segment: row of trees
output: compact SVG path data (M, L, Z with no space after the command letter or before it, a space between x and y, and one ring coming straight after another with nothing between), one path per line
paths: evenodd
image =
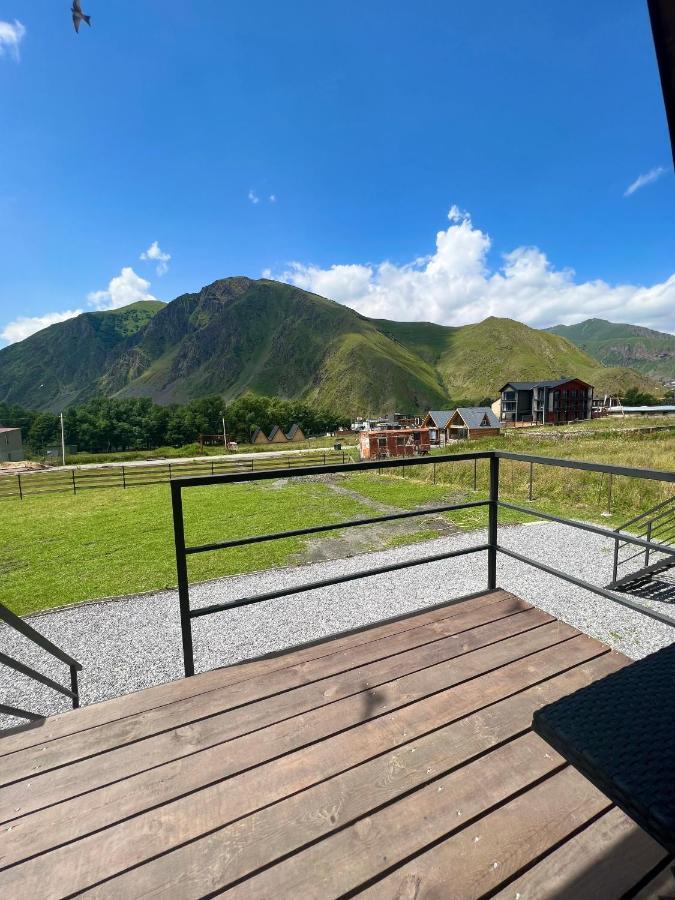
M196 442L201 434L222 434L224 417L228 440L248 442L254 430L260 428L268 433L277 423L286 431L297 421L307 436L322 434L348 424L348 420L329 411L303 403L262 396L246 395L226 405L219 396L211 396L182 405L160 406L146 398L120 399L97 397L83 405L69 408L64 414L66 442L88 452L104 452L149 449L165 446L177 447ZM60 425L58 415L28 410L0 402L0 422L7 426L21 427L25 444L38 455L60 442Z

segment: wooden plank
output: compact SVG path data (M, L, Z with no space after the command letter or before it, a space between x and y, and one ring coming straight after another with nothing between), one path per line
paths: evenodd
M589 900L621 898L646 875L667 858L667 853L663 848L617 808L614 808L547 856L497 894L498 900L538 900L542 897L555 897L559 900Z
M277 791L286 789L289 793L358 765L455 721L461 714L469 716L454 726L453 737L445 752L450 765L456 765L480 750L470 741L474 734L489 747L530 728L533 710L616 670L624 663L617 654L605 654L503 700L478 713L470 714L484 696L490 696L489 676L480 686L480 694L473 693L474 708L465 702L459 709L443 694L431 701L423 701L310 746L281 762L268 762L248 784L248 812L269 801L268 788L260 793L259 786L273 784L278 779ZM223 748L215 747L186 762L173 762L58 805L58 842L69 842L216 782L221 778L242 771L250 761L250 741L243 739L228 744L227 765L223 771ZM49 849L55 844L54 809L45 810L13 820L0 840L0 869ZM544 651L535 665L527 670L528 685L538 677L545 677L562 665L562 658L552 657L552 651ZM268 748L260 756L262 761L275 756L273 727L262 733L256 747ZM565 664L580 660L573 649L566 648ZM292 751L294 746L287 741L282 749ZM229 789L238 790L235 779ZM299 759L301 774L296 773Z
M554 622L478 650L458 656L374 688L362 680L352 694L342 700L334 695L341 687L331 682L326 690L333 692L326 698L321 684L311 697L304 688L301 696L284 700L287 717L273 733L273 748L279 756L288 744L295 748L415 701L550 646L574 639L575 631L569 626ZM264 718L279 719L276 707L284 698L272 698L245 710L247 718L242 718L242 710L236 710L154 736L140 744L132 743L115 749L104 757L99 755L46 772L7 786L0 791L0 822L16 818L16 807L27 813L119 780L205 748L253 733L244 755L250 767L259 756ZM225 777L222 759L218 764L218 777ZM596 642L592 642L596 654L604 649ZM326 714L312 715L313 711L325 708ZM226 751L228 760L233 749L229 743ZM289 715L294 702L297 715ZM256 733L252 728L253 724L260 726ZM255 708L265 705L261 712Z
M666 866L637 893L634 895L633 900L675 900L675 864L671 860Z
M39 746L5 757L0 775L0 785L5 785L129 744L160 733L218 715L226 717L231 726L230 737L246 733L308 710L365 690L370 691L402 674L412 673L518 633L554 622L549 614L537 609L531 609L392 657L305 684L280 694L271 683L262 689L266 699L258 699L261 689L257 681L250 691L246 682L231 686L227 691L211 692Z
M412 896L417 900L435 900L439 897L480 897L497 889L506 880L571 835L578 829L611 806L610 802L573 768L568 767L434 846L398 868L358 895L367 898L400 898ZM439 823L438 839L443 838L442 827L448 829L448 821ZM388 867L389 858L382 860L382 872Z
M269 765L258 767L125 821L75 842L0 872L0 891L32 896L37 885L49 880L64 894L77 892L190 840L292 794L348 768L356 753L372 759L374 739L379 732L362 727L337 734L330 739L276 759ZM391 746L396 734L400 744L411 740L411 728L423 733L434 727L426 715L444 716L444 722L489 704L491 695L496 699L504 696L506 686L531 684L597 652L598 643L581 635L554 647L552 652L530 656L457 688L441 692L431 699L436 703L408 705L397 715L370 723L384 733L385 746ZM63 830L63 805L54 807L51 828L57 833ZM318 710L334 732L343 725L342 720ZM185 766L186 773L195 766L192 758ZM257 739L248 742L249 751L261 741ZM295 722L296 742L302 744L297 735L299 723ZM229 754L222 754L225 766ZM4 834L3 846L10 835Z
M445 835L463 829L464 823L472 820L565 765L564 760L535 735L531 733L512 741L471 763L352 824L342 830L225 891L224 895L233 900L276 896L281 897L324 898L341 896L378 876L393 865L411 856ZM461 896L478 896L470 893Z
M0 737L0 756L24 750L30 747L172 703L249 679L306 663L353 647L385 640L391 636L414 630L429 623L438 622L506 600L519 600L509 592L498 590L458 602L452 601L426 611L393 618L384 624L380 623L319 641L314 641L295 650L270 654L255 660L246 661L200 674L193 677L159 685L47 718L40 725L28 726L21 732Z
M530 727L533 710L614 670L615 657L607 655L586 666L580 667L473 715L453 723L236 822L121 875L92 892L93 896L141 897L175 895L182 898L199 897L218 891L361 817L421 785L433 781L436 789L443 786L437 780L441 772L452 770L513 737L525 745L536 747L539 761L543 743L529 731L524 738L515 737ZM490 766L508 759L509 768L521 766L515 775L510 771L497 790L505 790L511 776L535 781L538 769L523 758L515 759L499 751L480 760L490 760ZM304 896L304 885L282 882L274 896ZM542 750L553 767L563 761L545 745ZM259 896L267 896L267 880L253 882ZM313 850L300 865L314 872ZM481 780L481 791L496 777L490 768L487 781ZM317 851L320 865L327 845L322 841ZM469 809L460 802L466 821ZM454 791L452 778L445 787ZM348 846L340 856L350 856ZM467 786L460 780L459 792ZM410 802L416 807L420 796ZM387 835L384 846L392 844ZM497 797L491 794L491 806ZM455 810L448 818L454 820ZM275 886L276 876L270 875Z

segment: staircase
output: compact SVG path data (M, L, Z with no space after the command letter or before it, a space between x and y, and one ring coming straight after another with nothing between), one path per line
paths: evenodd
M675 573L668 575L670 571L675 569L675 555L662 553L656 548L638 548L634 545L620 539L620 533L628 528L639 537L665 548L673 549L675 545L675 495L623 524L616 531L613 572L612 582L606 586L612 590L634 594L646 598L675 602Z

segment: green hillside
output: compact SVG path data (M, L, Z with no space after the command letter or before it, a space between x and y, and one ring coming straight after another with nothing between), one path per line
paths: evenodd
M117 350L134 338L165 305L162 301L141 301L120 309L85 313L37 332L24 340L0 350L0 397L11 402L30 404L32 408L60 410L90 396L93 391L93 381L114 357Z
M660 332L639 326L613 323L600 319L590 319L571 326L558 325L546 330L566 338L605 366L631 367L649 377L665 382L675 380L675 335Z
M217 393L229 401L249 391L289 399L302 399L352 413L370 414L443 407L455 400L494 396L505 381L576 375L594 384L599 391L619 393L632 386L653 391L653 383L633 370L606 368L562 337L533 329L515 321L491 317L478 324L459 327L369 319L342 305L281 282L235 277L217 281L194 294L186 294L167 304L145 302L106 313L88 313L51 327L0 351L0 400L38 409L58 410L98 393L121 397L148 397L160 403L182 402Z

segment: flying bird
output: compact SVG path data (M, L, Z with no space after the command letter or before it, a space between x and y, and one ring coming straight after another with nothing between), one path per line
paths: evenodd
M80 22L83 20L91 27L91 16L85 15L82 11L80 4L80 0L73 0L72 11L73 24L76 32L79 33Z

